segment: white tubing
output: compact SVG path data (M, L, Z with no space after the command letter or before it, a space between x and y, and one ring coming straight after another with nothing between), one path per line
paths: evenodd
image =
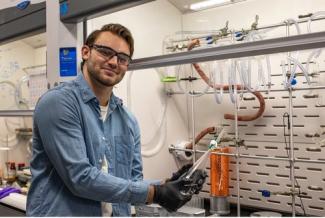
M263 86L264 90L266 88L266 84L264 72L264 68L263 68L261 60L258 59L258 80L260 83L259 82L258 87Z
M150 142L155 140L155 136L158 135L159 131L157 130L162 130L160 131L161 133L159 139L157 143L153 148L149 149L142 149L141 152L142 156L145 157L150 157L154 156L159 153L162 148L164 147L165 143L166 134L167 130L166 128L163 128L163 125L158 128L157 128L156 132L152 138L148 143L149 144ZM167 126L165 125L164 125L165 127ZM163 124L165 123L164 121ZM142 146L144 145L143 143Z
M162 113L158 123L158 126L155 132L151 138L147 143L142 143L142 148L141 153L143 157L150 157L154 156L159 153L162 148L164 147L165 143L166 136L167 132L166 125L164 125L166 120L167 108L167 98L166 100L163 105L164 105ZM155 69L157 73L158 73L160 77L163 77L163 72L162 72L157 69ZM144 147L148 147L155 143L156 143L154 147L150 149L144 149ZM157 141L157 138L160 133L160 136Z
M311 24L312 20L317 18L320 17L325 17L325 11L320 11L313 13L313 15L309 18L308 22L307 27L307 29L309 33L313 32L311 30Z
M223 89L224 80L223 79L223 75L224 73L222 67L217 62L213 62L213 69L212 78L214 90L214 96L217 103L220 104L222 103ZM216 77L217 79L217 74L219 74L219 80L217 83ZM220 85L219 91L216 90L218 90L216 86L219 85Z
M2 145L0 148L0 150L12 150L16 148L20 143L20 139L18 138L15 130L16 128L14 127L25 127L27 126L25 120L25 118L18 118L18 122L14 122L13 123L12 118L4 118L3 121L5 125L7 132L7 136L5 137L0 137L0 141ZM29 109L28 105L28 101L27 100L22 98L22 92L21 88L22 84L28 82L29 78L29 76L24 76L18 81L20 82L16 85L10 81L1 81L0 84L6 84L13 87L15 90L15 97L14 95L16 105L18 109L25 108ZM24 105L26 107L21 107Z
M287 58L301 69L305 77L307 82L310 85L311 84L310 79L308 73L301 63L297 60L296 59L289 56ZM288 82L289 85L291 85L291 80L292 82L293 76L292 79L291 78ZM295 73L293 70L291 73L291 76L295 74Z
M236 89L236 64L234 60L231 60L231 65L228 71L228 77L229 89L229 93L231 102L235 104L237 102Z
M309 69L310 63L313 58L317 59L320 55L322 51L321 49L316 49L312 51L308 58L306 62L307 62L306 65L306 71L309 72Z
M284 80L283 83L284 88L288 88L288 82L287 75L285 74L287 74L285 66L285 63L283 59L281 62L281 64L282 72Z
M270 59L268 55L266 57L267 71L268 79L268 84L267 82L268 89L267 87L268 91L267 94L270 94L270 90L272 85L271 72L271 68Z
M150 157L155 155L162 149L164 145L164 141L166 133L166 131L163 131L163 125L165 122L166 118L167 104L167 99L166 101L163 105L163 110L162 112L159 120L157 129L155 130L153 135L148 142L144 143L142 143L142 147L147 147L152 144L156 142L156 145L151 149L141 149L141 152L142 156L146 157ZM127 104L130 111L131 109L132 104L131 97L131 81L133 73L133 71L130 71L127 78ZM158 137L159 133L161 133L159 139L158 141L157 139L157 135Z
M246 89L250 90L250 85L248 81L250 80L248 73L247 64L248 61L244 60L246 59L242 59L239 63L237 67L238 69L241 81L241 82L245 88L248 88Z
M270 93L271 83L272 85L271 78L271 68L270 59L269 55L265 55L265 57L267 69L266 73L267 75L268 80L267 84L268 88L268 93ZM252 37L254 38L252 39L259 40L263 40L263 37L256 31L255 31ZM264 78L263 85L265 89L266 82L265 81L264 68L262 73L261 71L262 75L263 74L261 78ZM297 27L299 30L300 33L299 25L298 27Z
M252 92L255 91L259 90L259 88L263 86L264 90L266 87L266 78L265 74L267 74L268 82L267 81L268 89L269 90L270 90L271 82L271 67L269 55L265 55L263 59L265 59L267 68L267 71L264 70L261 58L254 57L251 59L247 59L247 68L244 62L242 62L240 69L240 73L243 74L242 76L244 84L245 87ZM251 82L252 60L256 60L258 67L258 80L257 84L254 89L251 84ZM247 36L245 40L246 42L252 41L263 40L263 37L256 31L251 31ZM245 78L245 73L247 76L246 75L247 80L243 78Z
M320 11L318 12L313 13L313 15L309 18L307 26L307 30L309 34L310 33L312 32L311 28L311 24L314 18L315 19L319 17L324 17L325 15L325 11ZM322 49L318 48L320 49L315 49L309 56L307 60L306 69L308 73L309 71L309 66L312 59L315 58L315 59L319 57L322 51Z
M9 136L9 134L6 135L8 136L1 138L3 137L0 137L0 141L1 143L4 147L9 146L9 144L14 145L11 147L15 147L18 143L18 141L15 133L14 133ZM5 81L1 81L0 84L5 84L11 86L16 92L16 85L12 82L7 80ZM3 119L4 122L8 133L12 133L12 131L10 131L8 123L8 119L6 118ZM16 101L15 102L16 104Z
M185 65L179 65L177 72L176 70L176 75L177 85L180 90L185 94L189 96L199 97L204 95L208 92L210 88L210 84L206 84L206 87L205 88L201 93L197 94L193 94L187 91L182 87L180 78L180 74L181 70L180 69L185 67ZM191 65L190 64L191 70L193 70L193 66Z
M23 76L19 81L16 87L15 96L16 105L21 109L22 108L29 109L29 103L28 99L23 98L23 95L22 86L24 83L28 83L30 78L27 74L26 76ZM24 107L22 107L23 105Z
M296 51L294 54L292 59L296 61L292 61L294 64L290 72L290 76L288 81L287 83L288 87L291 86L291 83L294 78L295 73L297 68L297 63L299 63L298 58L299 60L299 51ZM296 28L297 34L298 35L302 34L301 33L300 27L296 20L291 18L290 18L285 21L285 22L289 23L287 24L293 23ZM291 62L289 62L288 68L290 69ZM289 58L288 58L289 60L291 59Z

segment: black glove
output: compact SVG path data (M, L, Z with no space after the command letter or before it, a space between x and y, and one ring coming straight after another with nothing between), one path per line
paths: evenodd
M206 172L203 170L199 169L195 171L194 172L191 176L189 180L191 180L191 185L189 186L188 187L187 193L194 194L198 194L201 190L202 189L205 182L206 177L208 176Z
M193 165L194 164L187 164L185 165L178 170L178 171L173 173L171 178L167 179L166 182L170 181L174 181L178 179L190 169Z
M154 192L153 203L157 203L166 209L167 211L172 212L176 211L178 209L191 199L192 195L190 194L184 194L185 188L186 190L187 185L190 185L192 181L191 179L187 180L185 180L181 178L177 179L179 180L174 181L170 181L165 183L161 185L154 185Z

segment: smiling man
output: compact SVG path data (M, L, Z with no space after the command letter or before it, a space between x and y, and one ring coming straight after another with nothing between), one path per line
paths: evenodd
M162 184L158 183L152 184L148 181L143 181L140 136L140 130L136 119L123 105L121 100L113 94L112 88L122 80L130 64L134 49L134 44L132 36L129 30L120 24L108 24L90 34L82 48L82 73L74 80L50 90L41 97L35 109L33 133L33 156L31 161L32 181L27 201L27 216L100 216L104 215L123 216L130 216L130 204L151 203L157 203L170 211L175 211L191 199L192 193L184 194L184 190L191 184L197 187L196 191L200 190L205 179L204 172L198 171L194 174L193 179L185 180L181 175L189 169L184 168L175 173L173 177Z

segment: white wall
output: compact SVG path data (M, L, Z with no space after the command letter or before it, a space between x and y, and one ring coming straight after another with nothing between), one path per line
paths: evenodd
M46 46L42 47L35 49L34 54L35 65L42 65L46 64Z
M222 28L227 20L229 20L229 27L237 29L245 28L249 28L254 19L256 14L259 15L259 25L263 26L280 22L288 18L298 19L298 15L303 15L314 12L325 10L324 0L311 0L307 1L303 0L276 0L272 1L264 0L248 0L243 2L238 3L227 6L216 8L194 13L187 14L183 16L183 26L184 30L198 30L217 29Z
M140 58L162 54L162 42L165 36L173 33L181 29L181 15L177 9L166 0L160 0L139 6L109 15L94 19L89 22L89 34L92 30L100 28L104 24L117 22L129 28L133 35L135 40L135 49L134 58ZM166 96L162 94L163 90L163 86L158 75L154 69L134 71L131 82L132 110L138 119L142 134L142 142L145 143L149 141L154 133L161 113ZM186 138L186 124L180 119L180 115L171 99L168 99L167 126L168 124L167 135L167 139L164 143L164 146L157 156L149 158L143 158L144 164L144 174L145 178L166 178L177 168L172 156L168 152L168 145L179 139ZM126 85L128 72L123 81L114 90L115 94L120 97L127 103L127 89ZM156 142L152 146L160 139L156 139Z

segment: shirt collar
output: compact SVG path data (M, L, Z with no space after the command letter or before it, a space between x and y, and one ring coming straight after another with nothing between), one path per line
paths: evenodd
M86 103L94 99L96 99L96 97L94 93L90 87L85 79L83 74L81 72L77 77L75 81L76 84L80 91L82 99ZM109 106L110 110L111 110L115 109L117 105L121 105L122 107L123 103L122 100L114 95L114 93L112 93L112 95L110 99Z
M80 91L82 99L86 103L93 99L96 99L96 97L94 93L93 92L85 79L83 74L81 72L77 77L75 81L76 84Z

